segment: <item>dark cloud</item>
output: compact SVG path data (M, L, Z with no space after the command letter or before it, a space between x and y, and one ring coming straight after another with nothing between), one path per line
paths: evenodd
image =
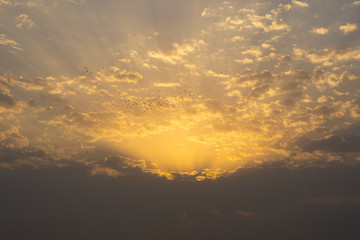
M6 74L0 74L0 85L1 87L5 87L5 89L11 88L10 87L10 83L12 79L12 77Z
M290 82L289 82L282 86L281 89L282 92L287 92L296 90L300 84L298 82L294 81Z
M260 98L262 96L270 90L270 85L266 84L258 87L255 87L252 91L250 95L250 97L256 98Z
M35 77L31 79L26 78L22 76L18 78L17 81L23 83L30 85L40 86L44 87L49 86L49 82L44 79L41 77Z
M0 106L7 107L11 107L15 106L15 101L12 96L7 93L1 92L0 93Z
M312 114L318 115L327 116L334 112L336 110L331 106L323 105L319 105L321 106L318 106L312 110L311 109Z
M67 167L60 168L54 167L40 170L24 167L14 170L0 169L0 224L2 238L15 240L20 239L89 239L152 239L157 240L168 239L181 240L209 239L209 233L215 239L267 239L271 236L277 239L326 239L335 240L343 238L354 240L360 236L357 221L360 209L356 196L360 196L360 192L356 183L360 181L360 168L310 168L291 170L284 168L269 168L240 170L232 177L219 179L215 181L192 182L186 181L171 181L143 174L113 178L105 176L90 176L88 166L73 164Z
M301 200L297 200L297 202L302 203L312 204L327 205L352 205L354 204L359 205L360 203L360 196L351 196L349 197L328 197L314 198L310 198Z
M343 129L338 130L334 132L334 135L339 135L346 136L357 135L357 137L360 133L360 122L354 122L356 123L352 124L349 126Z
M241 83L249 81L255 81L261 83L269 83L273 81L274 80L274 76L273 75L270 71L266 70L262 71L264 72L251 74L247 76L245 76L239 77L237 80L238 83Z
M319 150L319 151L334 152L340 153L353 152L360 152L360 137L355 135L347 136L339 136L333 135L329 137L316 140L313 140L307 137L300 138L296 141L296 145L298 146L305 151L311 152Z
M294 101L294 100L290 98L288 98L284 99L284 100L280 102L280 104L286 107L294 107L296 103L296 101Z
M261 217L258 213L249 211L241 211L237 210L236 212L235 210L235 213L245 218L253 219L257 220L261 219Z
M311 78L309 73L303 70L297 70L293 73L293 77L298 80L310 80Z

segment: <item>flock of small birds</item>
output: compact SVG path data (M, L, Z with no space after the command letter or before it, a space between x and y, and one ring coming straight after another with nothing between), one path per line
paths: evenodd
M141 110L145 112L148 111L154 110L175 109L178 107L190 106L191 103L190 96L168 96L156 95L158 96L148 97L138 97L132 96L128 98L123 98L122 100L124 104L125 107L129 110Z
M82 75L87 76L94 74L92 73L94 72L90 72L88 68L85 66L84 66L82 71Z
M193 100L206 99L207 97L206 92L210 91L210 86L207 87L205 86L200 87L196 90L190 87L183 87L175 87L170 89L162 90L158 90L151 93L149 97L141 97L133 96L126 98L122 98L123 105L126 109L135 111L141 110L144 112L155 110L174 109L177 107L188 107L195 101ZM85 65L82 70L82 76L90 76L95 74L89 70ZM214 80L215 85L219 80ZM101 68L104 70L104 67Z
M129 109L141 109L144 111L149 111L155 108L157 109L162 108L175 108L176 104L175 103L171 103L167 98L157 96L159 97L151 97L145 98L137 97L133 97L126 99L122 99L125 104L125 107Z

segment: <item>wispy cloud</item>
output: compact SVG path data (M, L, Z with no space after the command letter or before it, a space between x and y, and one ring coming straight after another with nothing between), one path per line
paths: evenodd
M309 4L305 2L302 1L292 0L292 3L297 6L302 7L309 7Z
M13 48L14 49L22 51L22 48L20 48L18 43L14 40L10 39L4 34L0 34L0 44L3 45L9 46Z

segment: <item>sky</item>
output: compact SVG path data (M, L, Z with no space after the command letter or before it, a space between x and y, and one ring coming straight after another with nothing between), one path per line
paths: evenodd
M360 144L360 0L279 0L269 1L241 0L235 1L201 0L186 1L172 0L46 0L0 0L0 191L5 197L0 200L2 230L8 239L81 239L120 239L122 234L127 239L234 239L289 239L358 239L360 234L355 225L360 211L360 194L356 184L359 180Z

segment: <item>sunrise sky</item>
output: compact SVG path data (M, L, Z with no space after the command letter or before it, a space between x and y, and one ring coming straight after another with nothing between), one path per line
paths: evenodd
M360 147L360 1L348 0L278 0L274 1L250 0L227 1L209 0L103 0L0 0L0 173L3 187L11 197L1 204L13 204L14 192L24 197L24 183L40 185L28 198L42 202L41 194L47 194L47 182L54 183L55 195L67 193L61 186L68 175L77 187L70 187L69 192L88 191L110 185L113 190L94 196L101 203L113 192L128 194L129 199L138 199L129 192L134 187L156 195L147 204L165 207L156 192L171 191L168 201L175 203L177 194L193 204L188 210L169 206L170 215L176 219L174 225L157 222L146 227L151 239L166 239L170 232L191 230L192 235L178 235L171 239L207 239L216 221L237 225L233 217L220 221L225 215L215 202L222 206L229 201L232 214L253 224L258 223L265 229L275 229L264 222L270 207L264 203L238 208L239 198L247 203L254 202L255 195L244 201L240 193L233 196L229 193L241 187L249 196L251 188L261 196L270 195L273 203L277 197L289 200L299 208L311 205L337 206L337 213L346 215L338 205L355 208L351 212L359 212L360 193L352 188L359 172ZM10 211L1 221L18 223L17 216L34 211L40 216L49 210L31 210L37 208L25 202L26 206L12 205L18 212ZM193 212L220 189L225 189L223 198L208 205L205 212L220 219L212 221L202 212ZM235 237L246 236L250 239L266 239L258 235L236 235L236 228L219 227L225 239L240 239ZM309 194L312 185L310 179L326 185L338 179L341 183L333 189L323 190L319 186ZM146 220L142 213L133 213L133 223L143 230ZM93 239L91 235L67 235L58 239ZM297 195L288 189L287 181L294 182L301 194ZM281 190L271 195L267 181L273 182ZM69 202L71 208L84 201L82 195ZM292 219L297 209L284 208L285 215ZM322 238L298 237L302 239L332 239L338 233ZM35 216L20 217L24 226ZM110 234L102 239L119 239L119 235ZM204 190L204 194L192 200L190 196ZM138 239L129 233L125 239ZM90 203L93 212L101 211ZM107 231L103 221L100 230ZM357 234L350 231L349 240ZM148 195L138 190L143 199ZM282 228L279 220L276 231ZM43 217L37 222L44 225ZM206 224L199 219L208 219ZM77 175L86 179L78 180Z

